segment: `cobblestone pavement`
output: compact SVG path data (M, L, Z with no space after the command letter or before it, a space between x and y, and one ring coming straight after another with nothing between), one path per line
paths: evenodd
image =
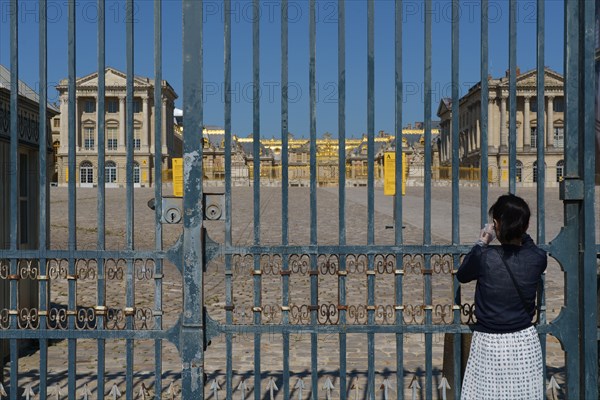
M233 188L232 240L234 244L244 246L254 243L252 188ZM96 219L97 201L95 189L77 189L77 237L79 249L96 249L97 227ZM309 191L305 188L289 188L289 244L308 244L310 239L309 212ZM109 249L125 248L125 189L106 189L106 242ZM261 244L281 244L281 188L261 188ZM408 386L414 376L421 384L416 397L425 399L425 340L423 335L405 335L403 339L406 396L413 396ZM366 189L350 187L347 191L346 223L348 244L366 244L367 238ZM338 207L337 188L318 189L318 244L338 244ZM396 398L396 336L388 334L377 334L375 347L377 398L383 398L379 387L387 377L391 382L390 398ZM365 398L367 357L366 335L348 334L347 339L348 392L352 399L357 392L350 388L357 382L361 389L357 398ZM212 318L220 322L225 321L225 279L223 258L209 263L205 278L205 303ZM135 189L135 248L152 250L155 245L154 213L145 205L154 195L153 189ZM310 395L311 335L291 335L290 342L291 386L294 398L298 398L298 391L293 389L299 378L303 378L306 388L302 397ZM328 377L335 387L331 398L339 398L339 336L323 334L318 341L319 391ZM233 336L233 388L237 388L242 380L247 381L248 397L253 389L254 335L242 334ZM423 188L409 187L403 201L404 242L410 244L423 243ZM253 303L253 278L242 262L234 265L233 285L234 323L250 322ZM272 376L278 388L282 389L282 345L280 335L263 335L260 345L263 394L268 399L267 382ZM432 191L432 242L451 243L451 188L435 187ZM167 264L164 269L163 288L164 329L174 325L182 309L181 275L173 265ZM475 187L460 187L461 243L470 243L476 240L479 230L479 190ZM66 188L51 188L51 248L65 248L68 240L67 218L69 207ZM96 398L97 342L80 339L77 344L77 377L78 393L86 384ZM135 399L142 384L151 389L154 384L155 342L141 340L135 344ZM221 337L214 339L206 354L207 398L215 398L209 386L215 379L221 386L220 398L225 398L225 339ZM106 341L106 394L115 383L123 394L125 387L125 343L121 341ZM392 199L377 189L375 193L375 243L384 245L393 243ZM265 311L278 309L281 304L281 279L279 274L264 273L262 279L263 324L279 324L281 313ZM49 347L48 369L50 394L56 384L67 393L67 342L59 341ZM549 321L557 316L563 303L563 275L558 264L551 259L547 273L547 307ZM170 383L178 384L181 363L174 344L162 342L163 397L168 399L167 390ZM551 189L546 192L546 241L552 240L562 225L562 203L558 199L558 190ZM418 270L404 275L403 286L404 304L407 310L423 304L423 275ZM347 296L349 306L355 305L354 319L361 321L360 305L366 305L366 274L348 274ZM547 337L547 360L548 376L555 375L561 383L564 377L564 354L555 338ZM20 379L17 385L22 389L30 382L38 386L39 352L33 352L19 360ZM432 279L433 303L450 306L452 297L452 278L450 274L438 273ZM432 337L433 395L436 399L443 368L444 336L435 333ZM77 303L81 308L96 305L96 277L90 273L85 280L80 274L77 284ZM135 280L135 308L152 310L154 303L154 278ZM291 278L290 302L294 305L310 305L309 277L294 273ZM394 274L383 274L376 277L376 304L386 307L394 305ZM337 276L320 275L319 280L319 304L337 304ZM107 280L107 306L115 308L125 306L125 281L117 277ZM65 306L68 292L66 279L52 281L52 304ZM535 219L537 214L534 189L519 189L532 208L531 234L535 237ZM178 226L164 226L164 247L168 248L178 239L182 228ZM223 242L224 222L209 222L207 226L210 237L217 242ZM462 287L463 302L472 302L473 284ZM407 322L418 323L424 317L416 310L413 315L407 312ZM505 190L490 188L490 199L494 199ZM391 323L384 311L378 317L380 323ZM441 324L445 316L442 311L433 314ZM234 392L234 398L243 398L239 390ZM275 391L275 398L283 398L280 392ZM319 398L325 398L325 391L320 391Z

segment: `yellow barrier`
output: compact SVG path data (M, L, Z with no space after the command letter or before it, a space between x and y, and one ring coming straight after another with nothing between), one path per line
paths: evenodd
M394 196L396 193L396 155L394 151L384 152L384 195L390 196ZM406 157L402 153L402 187L401 189L403 197L406 193L406 184L407 172Z

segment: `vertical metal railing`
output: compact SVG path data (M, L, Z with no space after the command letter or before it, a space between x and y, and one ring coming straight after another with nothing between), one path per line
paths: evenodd
M125 103L126 109L126 216L126 250L133 252L134 248L134 203L133 180L133 162L134 136L133 131L134 115L133 111L134 97L134 0L126 0L126 99ZM134 261L128 258L126 266L127 270L125 275L126 295L125 315L126 329L134 330L135 299ZM126 396L128 400L133 399L133 377L134 355L134 339L126 339Z
M68 1L68 8L68 169L69 173L68 180L69 216L68 214L69 237L68 249L73 255L77 249L76 220L76 176L77 172L76 165L76 145L77 131L76 106L77 102L76 95L76 5L75 1ZM76 292L76 260L72 254L68 261L68 308L67 313L68 317L68 330L75 331L75 326L77 293ZM77 340L71 337L68 341L68 398L76 398L76 372Z
M431 172L432 150L431 126L432 100L432 4L431 0L425 0L424 46L424 150L425 155L424 190L424 210L423 233L423 244L426 246L431 244ZM432 313L433 309L432 302L432 274L431 255L425 255L423 275L424 293L423 304L425 316L425 325L432 325ZM425 397L432 398L433 385L432 376L433 367L432 362L433 353L432 344L432 333L425 333L425 371L426 375L425 384Z
M224 3L224 75L224 101L225 165L225 246L232 246L232 201L231 190L232 186L231 179L231 148L232 144L231 119L232 115L231 94L231 56L231 0L225 0ZM232 259L231 255L225 255L226 280L225 284L226 308L226 322L229 324L233 323L232 265ZM233 335L227 332L226 337L226 398L232 398L233 384L232 385L233 366L232 358L233 348L232 343Z
M98 210L97 214L98 224L97 249L101 252L106 250L106 216L105 169L106 154L105 113L106 84L105 80L106 62L106 35L105 0L98 0L98 21L97 25L98 33L98 91L97 112L98 134L98 172L97 176L98 186ZM98 269L97 294L98 315L98 330L105 330L106 290L106 281L105 258L97 258ZM99 400L104 400L106 341L100 337L97 343L98 358L97 365L97 382L98 388L103 389L96 392Z
M309 0L309 53L308 57L309 65L309 111L310 157L311 162L310 167L310 197L309 201L310 205L310 245L314 246L318 245L317 238L317 170L316 166L317 162L316 139L317 139L316 122L316 21L315 0ZM314 328L318 323L318 276L317 255L311 253L310 260L310 323ZM318 398L318 333L311 333L311 382L312 396L314 400Z
M261 132L260 127L261 120L260 109L260 4L258 0L253 0L252 29L252 52L253 98L253 203L254 217L253 222L254 238L253 242L257 247L261 242L261 230L260 208L261 204L260 191L260 180L261 158L260 136ZM260 260L260 256L255 254L253 258L254 284L254 298L253 317L254 325L260 326L262 322L261 317L261 306L262 276ZM254 378L255 386L254 390L255 400L260 400L261 392L261 333L255 333L254 338Z
M282 0L281 9L281 119L281 127L282 149L281 153L282 171L282 190L281 194L282 198L282 232L281 244L286 247L289 243L289 214L288 209L289 203L288 199L289 193L288 189L289 179L289 161L288 136L289 132L288 121L289 114L288 83L288 39L289 34L288 27L289 23L288 18L288 0ZM282 262L282 324L285 325L289 324L289 306L290 302L289 287L289 258L284 256ZM283 388L284 400L290 399L290 376L289 353L290 340L288 332L284 332L282 336L283 356Z
M183 81L184 123L185 129L183 141L184 162L183 231L183 311L181 322L180 342L182 362L182 398L201 398L204 394L204 356L203 352L206 328L204 324L205 316L203 305L203 256L200 250L203 244L202 231L203 210L201 202L203 191L202 161L203 157L202 135L203 121L202 85L203 47L203 4L195 0L183 0Z
M48 141L47 123L48 119L47 112L48 85L47 54L47 0L40 0L39 5L39 80L40 84L38 121L39 121L39 183L38 187L39 195L38 245L40 255L39 264L40 277L47 277L46 251L48 247L48 239L47 231L49 219L48 210L49 201L48 196L49 192L48 175ZM40 398L46 398L47 394L48 367L48 341L42 338L39 342L40 354L40 367L39 371L40 381L39 394ZM40 326L41 331L46 331L48 301L47 300L49 291L47 279L39 279L39 304Z
M396 162L395 169L396 180L395 184L394 209L394 244L400 247L403 243L403 201L402 190L404 177L403 172L403 137L402 133L403 91L403 71L402 67L403 31L403 15L402 2L398 0L395 4L395 19L394 23L395 33L395 135L395 158ZM403 314L403 276L404 270L402 261L404 256L403 252L396 252L396 264L394 288L394 300L395 321L396 327L403 327L404 323ZM397 333L395 338L396 346L396 390L398 399L404 399L404 359L403 355L404 349L404 333Z
M17 183L18 165L18 149L17 145L18 135L18 53L17 45L18 41L18 15L17 0L12 0L10 4L11 8L10 29L10 37L11 41L10 52L10 62L11 68L10 72L11 80L10 85L11 89L10 98L10 126L11 131L10 154L10 186L11 190L9 203L11 211L10 216L10 250L17 251L17 242L18 222L16 213L18 201ZM10 279L10 319L9 323L10 329L17 329L18 288L18 281L15 279ZM10 366L10 379L14 384L14 388L18 387L18 341L14 339L9 340L11 368ZM10 259L10 272L11 278L15 278L18 272L17 259ZM17 391L13 389L11 384L11 400L17 400Z
M588 1L580 3L580 11L579 15L580 29L579 45L581 49L579 60L579 71L580 77L579 94L580 108L579 115L581 122L579 133L582 137L579 148L581 156L580 170L582 175L584 194L580 217L582 221L580 245L583 245L584 251L579 253L581 266L579 277L582 286L583 296L580 318L582 322L581 337L582 348L581 352L582 362L585 372L580 383L584 386L583 398L595 398L599 397L598 381L598 281L592 278L597 275L597 262L595 254L596 242L595 232L596 214L594 209L595 187L595 181L594 177L596 152L595 139L595 117L593 111L595 107L595 47L594 32L595 34L596 2Z
M509 90L508 96L509 102L509 120L508 143L509 184L509 192L516 195L516 149L517 145L516 140L517 136L516 127L516 116L517 104L516 89L517 37L517 4L516 0L509 0Z
M345 187L346 177L344 173L346 164L346 123L345 119L346 115L346 47L345 0L338 0L338 130L339 146L338 150L339 158L338 170L340 171L339 177L338 198L338 233L339 237L338 242L340 246L346 245L346 189ZM338 280L340 324L346 324L347 314L347 299L346 286L347 280L346 257L341 255L339 267L340 271ZM340 388L347 388L347 336L344 332L339 334L340 368ZM345 400L347 396L345 390L340 390L340 399Z
M163 168L162 153L162 119L167 117L162 115L162 106L158 107L155 105L162 104L163 93L162 88L163 84L162 75L163 68L162 57L162 0L154 0L154 70L155 74L154 83L154 180L155 206L155 251L163 251L163 233L161 221L162 211L162 172ZM155 259L155 282L154 293L155 297L154 302L154 328L158 330L163 330L162 300L163 262L161 259ZM155 366L155 392L157 396L162 395L162 349L163 341L160 339L156 339L154 344Z
M564 63L565 84L564 88L565 104L565 139L564 143L565 161L565 180L570 181L578 177L580 160L578 152L579 144L578 132L579 128L579 109L578 105L579 83L578 59L579 55L579 32L578 28L579 6L578 2L565 2L564 9L565 20L564 33L565 58ZM566 355L567 393L569 398L583 398L580 378L582 371L579 358L581 350L579 340L565 335L562 339ZM565 299L566 309L564 317L580 329L577 307L580 303L581 282L576 277L578 273L577 263L567 262L564 266L566 275L565 282ZM571 199L563 197L564 203L564 219L565 229L571 238L565 245L566 251L576 254L580 225L579 214L579 204ZM545 167L542 165L538 165L538 169Z
M456 245L460 244L459 217L459 124L460 119L459 94L459 7L458 0L452 0L452 7L451 32L451 42L452 46L451 57L451 76L452 98L451 108L452 116L451 122L452 186L452 228L451 239L452 245ZM454 380L454 391L456 398L460 398L462 379L462 372L461 336L457 334L453 336ZM461 297L460 285L455 275L453 278L454 294L454 323L460 323L460 315ZM453 257L453 267L456 271L461 263L458 257Z
M375 108L375 67L374 0L368 0L367 3L367 143L368 165L367 188L367 245L371 246L375 244L374 182L374 164ZM374 255L368 255L367 284L367 302L368 324L373 326L375 322L375 282L374 259ZM368 332L367 337L368 372L367 375L367 399L375 399L375 338L373 332Z
M545 136L545 2L542 0L538 0L537 5L536 37L537 41L536 52L537 76L537 93L536 97L537 109L537 139L536 146L537 162L537 187L536 191L537 215L537 245L546 243L545 232L545 169L545 147L547 134ZM539 313L539 324L546 324L545 290L546 284L546 274L542 275L538 291ZM539 334L543 360L546 360L546 334ZM546 377L546 362L543 362L543 376ZM530 132L524 132L524 134L530 134Z

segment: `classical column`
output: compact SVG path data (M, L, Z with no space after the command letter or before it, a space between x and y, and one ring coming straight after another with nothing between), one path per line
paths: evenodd
M94 141L95 139L94 146L96 152L98 151L99 143L99 126L98 121L99 123L98 110L98 96L95 96L96 114L95 112L96 117L95 132L95 136Z
M142 126L141 149L143 151L149 151L148 146L149 140L148 142L149 136L149 129L148 106L148 97L144 97L142 100L143 119Z
M65 96L61 96L60 101L60 153L68 153L68 98Z
M493 147L498 149L499 143L498 130L496 129L495 118L495 100L490 98L488 100L488 122L487 126L488 142L488 148Z
M481 149L481 132L480 119L478 118L475 123L476 125L475 144L476 149L479 150Z
M500 147L506 149L508 144L507 142L508 136L507 138L506 121L506 97L502 96L504 97L501 97L500 116Z
M119 98L119 132L118 149L121 151L125 151L126 148L125 143L125 134L126 130L125 113L125 97L121 96Z
M547 138L546 147L553 147L554 145L554 138L553 103L553 97L548 96L547 117Z
M167 101L166 99L162 99L162 125L161 129L162 145L162 154L167 154L167 134L166 136L167 130Z
M530 97L524 97L524 112L523 135L523 140L524 138L523 144L524 148L531 148L531 140L530 117Z

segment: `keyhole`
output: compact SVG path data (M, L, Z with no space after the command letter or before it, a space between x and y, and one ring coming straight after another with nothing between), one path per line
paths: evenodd
M170 215L171 217L171 222L174 222L175 218L175 213L173 212L172 211Z

